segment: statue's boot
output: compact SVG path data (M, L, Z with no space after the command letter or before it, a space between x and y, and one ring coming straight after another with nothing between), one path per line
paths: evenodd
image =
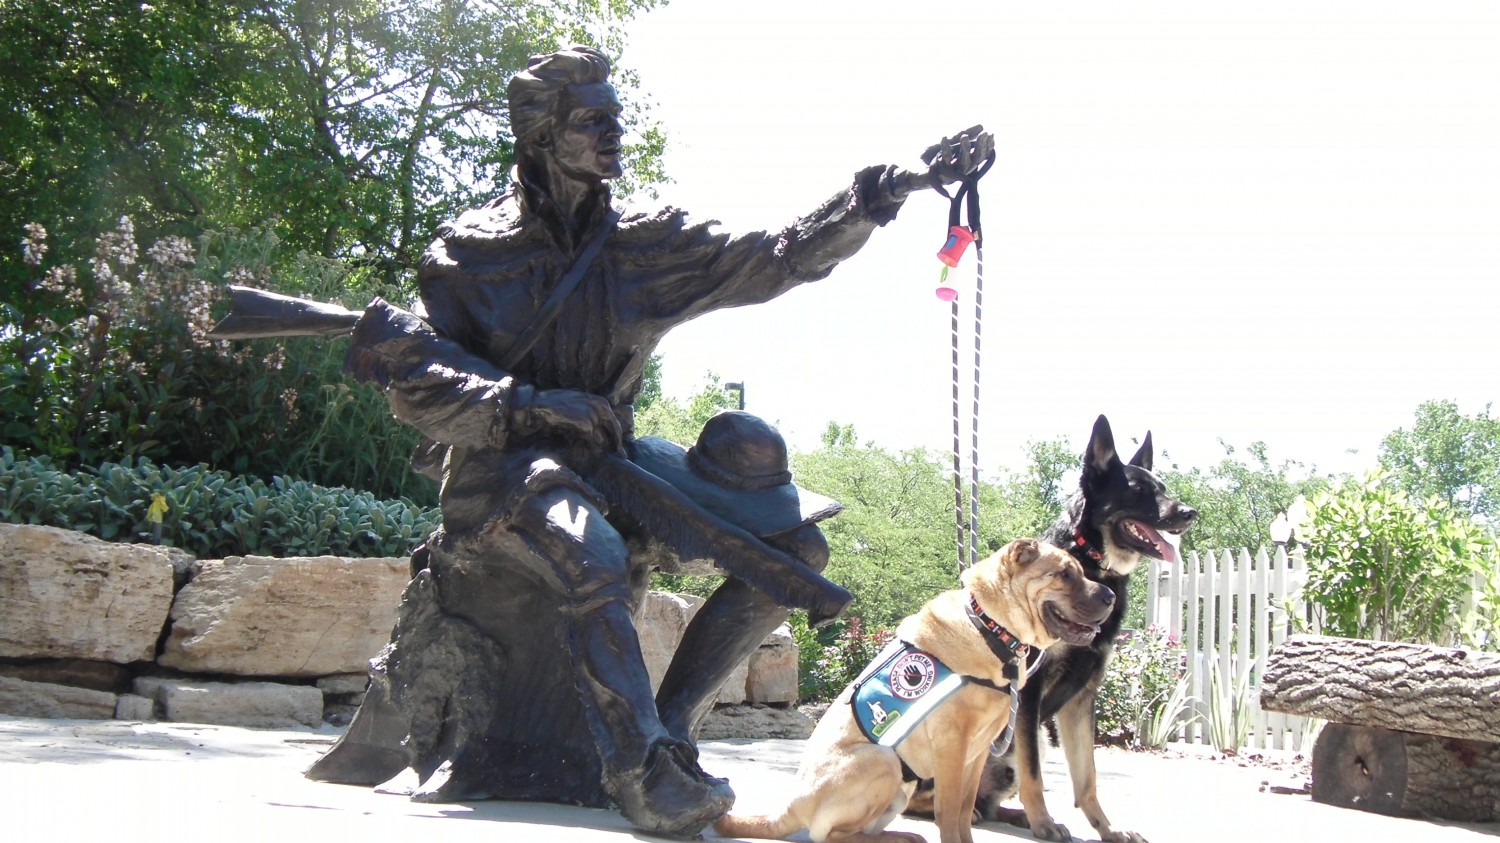
M567 623L576 684L604 769L603 784L627 820L643 831L689 838L729 811L736 797L725 781L700 775L691 745L672 739L658 717L628 601L624 597L585 602Z
M606 784L612 791L623 816L638 828L651 833L692 839L711 823L727 814L734 804L735 797L726 780L706 778L697 770L693 748L676 742L658 742L650 749L646 763L612 785L606 776Z

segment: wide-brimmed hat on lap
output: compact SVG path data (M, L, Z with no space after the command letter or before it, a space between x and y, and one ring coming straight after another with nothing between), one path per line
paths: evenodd
M791 479L786 443L778 430L756 416L741 411L726 411L708 420L694 445L686 449L668 440L650 435L633 441L630 456L632 461L677 487L710 512L760 537L772 537L837 514L844 507L839 502L797 486Z

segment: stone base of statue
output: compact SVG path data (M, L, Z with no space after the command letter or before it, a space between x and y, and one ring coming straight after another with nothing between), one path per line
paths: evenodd
M569 669L565 627L554 596L512 571L488 569L480 576L469 575L433 542L429 567L417 573L404 593L391 642L374 662L368 694L344 736L306 774L314 780L374 786L412 768L422 783L413 798L419 801L446 802L492 799L541 800L607 808L613 803L601 784L602 767ZM463 611L475 606L486 607L482 616Z

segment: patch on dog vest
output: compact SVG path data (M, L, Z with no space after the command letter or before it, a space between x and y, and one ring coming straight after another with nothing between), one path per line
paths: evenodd
M876 657L855 682L851 702L858 725L869 740L885 747L896 747L926 715L964 684L964 677L952 671L934 656L898 639L893 641Z

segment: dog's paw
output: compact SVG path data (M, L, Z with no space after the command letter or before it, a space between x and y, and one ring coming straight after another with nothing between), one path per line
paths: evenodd
M1148 843L1147 839L1138 833L1132 831L1112 830L1101 833L1101 840L1105 843Z
M1031 831L1037 839L1049 841L1072 841L1073 839L1066 827L1053 821L1048 817L1031 824Z

